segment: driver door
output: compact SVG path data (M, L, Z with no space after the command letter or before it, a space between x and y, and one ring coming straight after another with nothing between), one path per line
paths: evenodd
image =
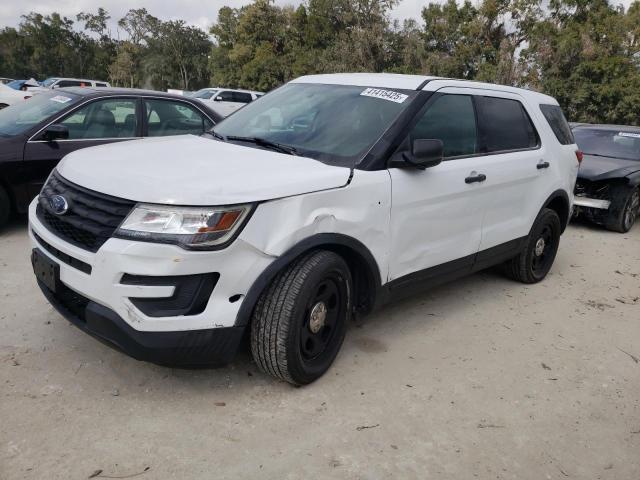
M478 138L474 103L471 95L434 93L417 117L418 119L394 156L408 150L413 139L441 139L444 149L444 161L438 165L422 170L411 168L389 168L392 183L391 236L391 246L388 278L394 288L407 282L445 279L448 274L455 276L470 272L481 241L483 206L476 196L479 184L475 182L467 183L481 167L482 157L478 157Z
M31 198L35 197L39 192L51 171L64 156L74 151L92 146L139 138L141 134L140 109L140 100L135 97L99 99L84 104L51 124L64 125L69 131L69 138L52 141L45 140L44 135L46 127L32 137L25 145L24 158L24 169L28 185L28 193Z

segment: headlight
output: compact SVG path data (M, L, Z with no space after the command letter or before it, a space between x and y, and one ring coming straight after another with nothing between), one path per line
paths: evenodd
M117 230L115 236L161 243L172 243L188 249L211 249L220 248L234 238L244 224L252 209L252 205L242 205L227 207L180 207L144 204L138 204L129 214Z

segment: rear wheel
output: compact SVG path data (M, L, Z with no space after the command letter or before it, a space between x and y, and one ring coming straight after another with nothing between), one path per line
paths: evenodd
M343 342L351 309L351 276L347 265L341 257L330 251L315 251L298 259L276 277L259 299L252 315L251 334L251 348L254 359L262 371L293 384L300 385L311 383L325 373L333 362Z
M5 189L0 185L0 229L4 227L8 221L11 211L11 204L9 196Z
M506 263L505 268L507 275L520 282L530 284L539 282L545 278L552 266L559 246L561 231L561 224L558 214L553 210L546 208L541 211L534 223L523 249L519 255Z
M607 229L623 233L629 232L635 223L637 218L640 213L640 190L636 187L619 186L616 188L612 189L612 201L607 219L605 225Z

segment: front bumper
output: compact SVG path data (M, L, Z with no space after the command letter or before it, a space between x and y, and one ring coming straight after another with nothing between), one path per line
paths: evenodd
M597 209L608 210L610 206L611 202L608 200L592 198L580 196L576 196L574 200L574 206L586 208L592 208Z
M61 313L84 331L137 358L157 363L184 364L209 364L226 362L239 343L245 326L238 315L247 294L258 277L274 259L239 237L227 249L216 251L188 251L173 245L158 244L111 238L94 253L65 242L41 223L36 214L37 198L29 207L29 230L32 246L59 267L59 282L63 289L82 299L83 306L81 310L67 308L58 296L42 285L44 294ZM206 275L212 278L213 285L198 308L179 314L163 300L180 299L189 288L181 289L163 281L167 279L187 278ZM157 301L159 308L148 307ZM193 292L202 291L194 287Z
M61 292L53 293L42 282L37 283L45 296L58 312L77 327L111 347L121 351L134 358L162 365L181 366L216 365L224 365L232 360L242 339L244 327L217 328L202 330L167 332L141 332L134 329L112 310L89 300L61 285Z

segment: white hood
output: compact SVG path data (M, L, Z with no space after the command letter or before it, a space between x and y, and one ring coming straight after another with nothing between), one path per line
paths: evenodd
M225 205L261 201L345 186L350 176L350 168L330 166L309 158L293 156L270 151L217 141L208 138L186 135L123 142L80 150L67 155L57 167L59 173L65 178L83 187L117 197L141 202L183 205Z

